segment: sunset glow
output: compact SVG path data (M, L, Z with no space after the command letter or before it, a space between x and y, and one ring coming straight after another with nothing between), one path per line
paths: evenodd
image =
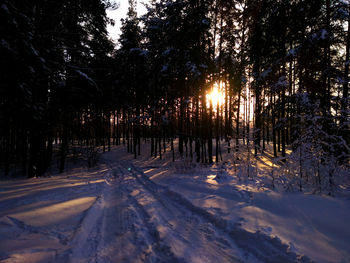
M222 87L223 85L221 82L219 86L217 83L215 83L210 91L206 96L207 100L207 107L210 107L210 104L212 104L213 109L216 109L217 105L222 106L225 101L225 94Z

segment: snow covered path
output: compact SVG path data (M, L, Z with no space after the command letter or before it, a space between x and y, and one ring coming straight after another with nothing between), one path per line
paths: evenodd
M129 246L126 255L119 255L109 262L214 262L218 259L222 262L238 262L236 256L239 251L233 244L228 235L215 228L213 222L208 218L180 196L152 182L140 172L130 163L124 162L113 167L113 171L117 171L116 189L125 200L128 207L121 213L128 215L129 220L128 227L129 231L126 236L121 236L117 243ZM130 246L132 251L137 250L133 253L130 253ZM124 224L124 222L116 220L119 223ZM122 216L119 218L123 219L126 217Z
M109 170L105 177L106 185L102 195L90 209L84 219L79 231L71 243L72 249L69 257L71 262L178 262L174 257L169 248L161 245L156 229L150 222L147 214L140 205L129 192L128 187L133 180L127 177L121 167L115 166Z
M49 178L25 179L1 182L0 193L0 262L89 262L94 263L117 262L129 263L154 262L210 263L231 262L310 262L309 258L296 255L309 253L300 253L298 242L294 247L286 235L283 244L280 238L272 234L279 227L299 238L293 221L295 216L292 212L280 218L290 218L288 222L280 226L271 225L267 218L282 221L275 216L283 210L278 207L288 203L286 198L283 204L271 198L279 194L262 191L260 194L253 189L242 189L240 185L215 181L212 174L214 167L195 171L187 170L185 174L177 173L178 165L184 165L181 161L172 165L169 160L151 159L145 156L135 161L123 148L117 147L110 152L103 154L100 165L95 169L80 168L74 169L62 175ZM324 258L318 262L346 262L347 254L335 251L333 255L343 254L343 261L339 258ZM258 217L255 228L243 227L245 222L252 222ZM313 219L305 216L306 220L297 223L307 227ZM348 240L345 230L343 236L336 234L345 241L341 246L346 247ZM314 245L325 248L321 235ZM295 211L294 196L289 196L290 203ZM342 216L346 222L348 212ZM298 195L304 201L308 199ZM340 210L334 206L334 212ZM319 199L317 203L326 201ZM265 220L262 213L266 214Z
M298 261L297 256L278 240L264 235L250 233L237 227L229 228L226 221L217 217L194 205L179 194L153 182L137 167L127 160L115 161L107 155L105 160L109 167L106 190L100 200L96 202L84 220L81 230L73 242L73 249L70 256L71 262L202 262L241 262L245 261L254 262L293 262Z

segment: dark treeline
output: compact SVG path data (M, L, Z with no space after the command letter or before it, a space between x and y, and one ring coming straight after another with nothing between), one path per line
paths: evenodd
M169 143L173 154L173 160L179 154L197 162L210 163L220 161L222 152L227 151L238 160L243 148L253 143L255 155L263 153L270 144L274 158L289 166L287 170L299 179L300 191L304 180L312 176L327 183L328 190L334 186L335 168L349 164L349 104L348 97L350 33L349 2L330 0L303 0L287 1L259 0L255 1L239 0L167 0L151 1L142 17L137 16L135 0L130 0L127 18L123 20L119 42L115 45L108 38L106 25L114 22L106 17L106 8L116 8L114 3L98 0L76 1L10 1L4 0L0 9L1 31L0 53L1 57L0 133L1 151L0 162L6 176L15 167L29 177L43 175L55 156L59 161L58 168L62 172L70 149L75 146L88 147L94 152L94 147L103 145L103 150L110 149L111 144L124 144L135 157L141 154L141 142L146 139L151 145L151 155L161 158Z
M1 165L7 175L14 164L25 174L30 177L42 175L50 165L55 144L60 144L59 151L60 160L59 169L63 171L66 157L69 147L78 137L89 145L93 136L98 141L101 136L99 127L107 121L107 110L111 101L105 101L105 97L110 98L112 79L111 75L113 62L109 55L113 50L113 44L108 40L106 26L108 22L105 10L109 4L101 1L11 1L1 1L0 11L1 37L0 51L1 57L0 67L1 77L0 113L1 131Z

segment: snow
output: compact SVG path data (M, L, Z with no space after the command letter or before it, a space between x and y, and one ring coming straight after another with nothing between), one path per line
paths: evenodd
M159 28L159 26L157 25L152 25L148 27L149 29L154 30L158 30Z
M50 178L36 178L25 180L25 179L1 182L0 201L0 255L4 262L24 262L22 258L26 258L26 262L49 262L54 259L58 260L65 257L67 244L72 237L80 222L84 217L84 212L92 206L97 198L97 194L102 190L103 181L102 176L103 172L99 171L86 171L82 169L76 169L67 174Z
M98 167L88 169L80 162L62 175L47 174L51 177L0 181L0 262L169 262L311 262L350 262L350 230L347 225L350 220L349 196L332 197L272 190L257 182L265 181L263 170L268 168L268 158L261 156L251 164L256 170L254 177L247 177L226 154L222 154L226 163L209 165L193 164L187 157L176 156L176 162L171 162L172 153L168 150L161 159L149 157L149 145L142 144L142 157L134 160L132 154L128 154L123 146L112 147L112 152L101 154Z
M339 77L339 75L336 79L339 84L342 85L346 82L343 77Z
M292 57L296 56L297 52L297 49L293 49L295 48L291 49L290 49L287 54L287 56L294 56Z
M173 48L169 48L165 50L162 54L164 56L168 56L174 49Z
M148 51L146 50L144 50L140 48L131 48L130 51L130 53L134 53L132 52L138 53L142 56L146 56L148 55Z
M202 19L202 24L206 25L210 25L210 22L206 19Z
M272 71L272 70L273 69L269 68L265 70L261 73L261 79L265 79Z
M336 15L342 18L347 18L349 16L349 12L346 10L342 8L338 8L340 9L337 9Z
M284 88L288 87L288 82L286 76L281 76L278 80L273 86L277 88L278 87L284 87Z
M84 78L90 82L95 85L95 84L94 80L89 77L88 75L83 72L79 70L76 70L77 73Z
M190 70L192 74L196 76L200 76L201 74L197 67L197 65L196 65L190 61L189 60L186 64L186 67Z
M167 65L169 64L166 64L162 66L161 72L163 73L167 71L168 71L169 66Z
M5 11L7 14L10 14L10 12L6 4L2 4L1 7L1 9Z
M5 39L1 39L0 44L1 47L10 51L13 53L16 53L16 51L12 49L10 45Z
M339 2L345 5L349 5L349 3L350 5L349 0L339 0Z
M313 33L311 36L311 40L319 41L320 40L326 40L329 36L329 35L326 29L322 29L316 33Z
M320 38L323 40L324 40L328 37L328 33L326 29L322 29L320 34Z

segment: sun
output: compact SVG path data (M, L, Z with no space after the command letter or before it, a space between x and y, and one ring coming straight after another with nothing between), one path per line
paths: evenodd
M217 83L215 83L209 92L206 96L207 103L207 107L210 107L210 104L212 104L214 110L215 108L216 110L217 106L222 106L225 101L225 95L222 88L222 83L220 83L220 85Z

